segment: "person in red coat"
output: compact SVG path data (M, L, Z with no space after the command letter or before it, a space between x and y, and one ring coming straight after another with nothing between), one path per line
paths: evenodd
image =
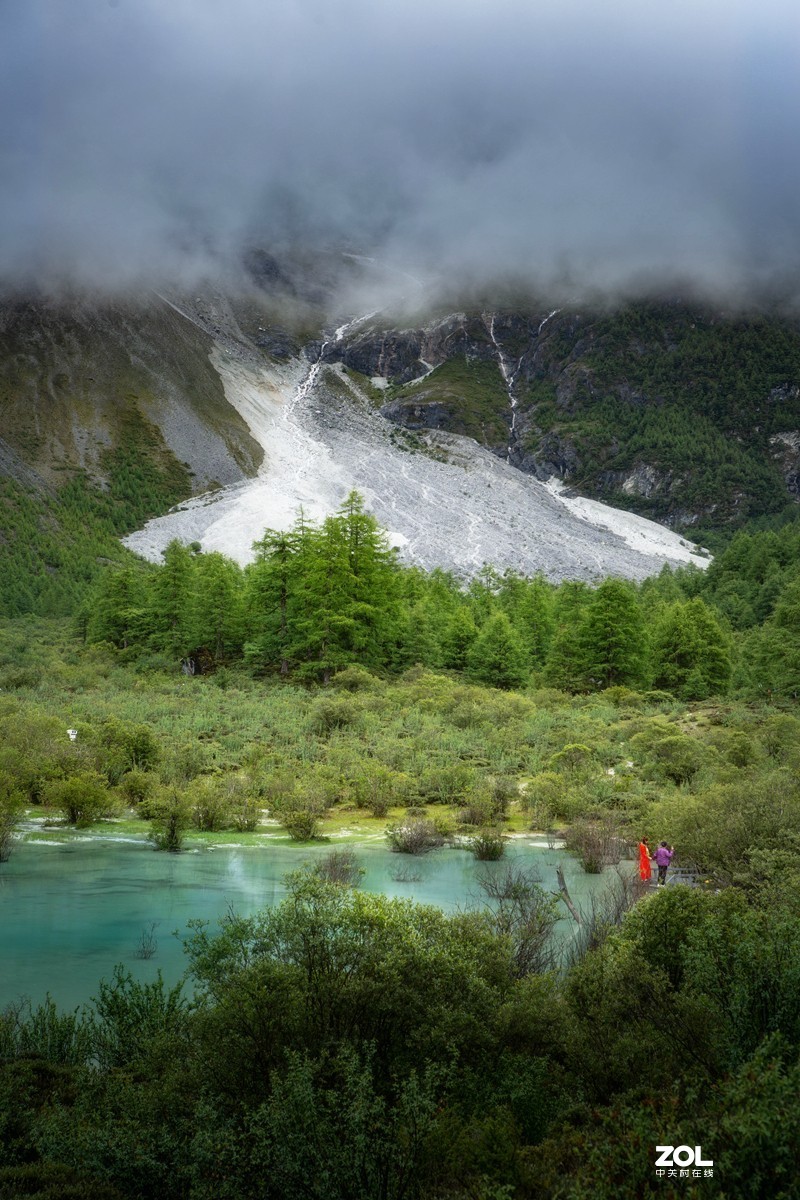
M642 838L638 846L639 856L639 871L641 882L649 882L652 874L651 861L651 857L646 838Z

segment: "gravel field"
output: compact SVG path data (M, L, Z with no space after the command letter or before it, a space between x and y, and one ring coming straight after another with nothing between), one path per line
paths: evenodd
M428 568L441 567L466 577L475 574L485 563L530 574L541 572L550 579L594 579L610 574L639 579L657 573L664 563L707 565L709 559L673 531L633 514L563 492L557 482L542 483L512 467L470 439L433 431L413 435L383 419L339 366L295 359L285 365L264 367L219 345L211 358L221 376L229 403L241 414L265 454L257 477L190 500L126 538L125 545L156 562L170 540L199 541L205 550L219 550L243 564L252 558L252 544L266 528L287 529L302 505L306 515L319 520L333 511L353 487L365 495L369 508L386 527L403 560Z

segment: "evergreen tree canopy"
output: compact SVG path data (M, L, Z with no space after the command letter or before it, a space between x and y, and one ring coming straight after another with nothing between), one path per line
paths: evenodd
M583 673L596 685L607 687L618 685L635 686L643 682L646 671L647 644L642 612L633 586L625 581L611 578L602 582L593 594L580 628L579 638L584 658Z
M712 610L697 596L688 602L670 605L662 615L656 628L654 637L655 687L667 689L686 699L702 699L713 694L725 692L729 686L732 670L730 639Z
M484 625L467 654L467 666L470 677L480 682L503 688L515 688L524 685L529 673L522 645L506 614L497 611Z

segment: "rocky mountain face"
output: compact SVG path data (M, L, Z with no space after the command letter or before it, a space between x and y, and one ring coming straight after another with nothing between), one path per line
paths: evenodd
M116 540L190 496L225 493L220 549L236 542L240 559L271 518L262 501L287 520L299 502L313 512L336 505L350 485L372 493L374 510L427 565L435 521L453 531L438 540L454 569L475 570L504 543L503 561L512 566L522 556L531 570L540 569L537 523L564 519L565 491L554 510L553 493L567 485L575 502L570 517L616 528L615 519L586 507L594 498L685 531L694 539L800 503L800 333L796 324L775 317L714 314L681 303L639 304L605 313L524 303L433 310L417 299L418 317L393 318L387 310L359 313L356 301L348 302L348 320L326 316L342 277L338 265L285 267L265 254L251 257L240 290L153 293L128 300L16 298L0 301L0 552L8 577L23 581L12 598L14 611L61 611L103 558L121 552ZM636 577L652 570L652 555L680 559L688 550L679 540L664 551L652 530L624 530L623 538L642 538L647 560L618 567ZM353 295L376 284L356 255L349 255L345 281ZM604 569L591 533L575 570L593 578ZM182 523L207 532L204 498ZM546 561L562 576L573 568L552 549ZM457 554L457 529L464 523L470 535ZM244 515L236 488L244 488L252 508ZM525 482L551 487L546 497Z
M197 324L187 321L162 297L154 295L122 305L79 297L58 303L20 298L0 304L0 472L26 483L57 488L78 471L98 486L107 488L116 450L136 444L142 454L157 461L165 471L184 469L188 492L227 484L254 473L262 456L240 415L227 404L221 382L209 359L214 338Z
M381 413L407 429L442 429L468 434L523 471L542 479L555 477L591 495L681 528L722 529L798 501L800 458L800 328L796 323L762 315L719 315L677 303L638 304L604 315L574 308L452 313L409 329L386 328L378 317L366 323L344 342L329 344L324 354L383 386Z

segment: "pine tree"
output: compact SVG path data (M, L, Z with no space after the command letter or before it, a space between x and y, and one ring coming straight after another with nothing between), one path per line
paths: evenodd
M466 670L470 651L478 635L478 631L467 606L461 606L453 614L444 628L442 639L442 660L445 667L460 671Z
M506 614L501 611L491 616L479 633L467 656L467 667L469 676L476 681L493 686L505 688L521 687L527 681L528 673L525 654L521 643Z
M189 603L188 636L192 648L208 647L217 664L241 644L242 573L238 565L217 552L197 556L193 573L193 591Z
M247 656L267 662L280 661L282 674L294 668L304 675L326 681L337 671L356 661L371 668L384 665L396 639L398 618L395 556L375 517L365 511L363 498L353 491L336 514L326 519L320 529L300 518L288 536L269 531L257 546L258 560L248 572L247 591L251 633Z
M192 650L189 633L190 621L190 609L194 564L192 552L178 540L172 540L163 552L164 564L154 574L151 581L147 618L153 646L177 659L182 658Z
M297 652L297 623L302 614L303 568L308 561L310 529L301 512L291 531L283 532L267 529L260 540L254 543L255 561L246 569L244 603L249 637L246 648L247 659L265 668L279 663L281 676L287 676L293 664L292 655Z
M140 640L145 619L145 581L142 571L127 567L119 569L108 569L100 577L86 606L86 637L93 642L108 641L122 650Z
M800 580L795 580L785 587L778 600L772 618L761 628L753 631L745 648L753 683L757 685L760 691L795 698L800 697Z
M712 610L698 596L689 601L671 605L662 615L654 634L654 650L655 686L670 691L683 698L696 700L727 691L732 671L730 639Z
M585 673L594 686L607 687L618 685L637 686L644 682L646 666L647 646L644 622L635 591L632 585L622 580L610 578L603 581L596 589L580 626L579 637L583 652Z
M580 632L586 608L592 596L588 585L580 581L565 581L556 590L553 612L556 629L548 650L544 673L545 681L552 686L570 691L579 691L588 686L589 680L585 651Z
M401 623L400 644L396 658L398 666L405 667L417 664L433 667L440 666L442 654L436 633L435 615L429 603L424 601L415 603L407 612Z
M552 589L542 578L538 577L526 582L526 587L517 609L515 621L531 663L537 668L544 665L554 632Z

